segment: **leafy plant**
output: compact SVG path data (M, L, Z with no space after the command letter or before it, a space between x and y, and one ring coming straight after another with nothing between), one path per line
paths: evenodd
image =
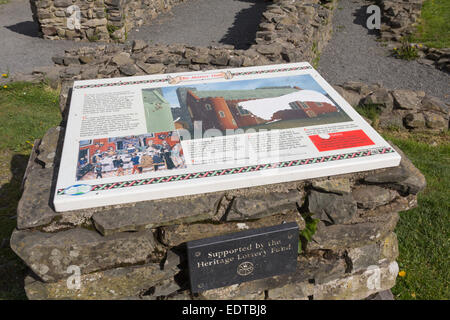
M320 58L320 53L318 48L317 43L315 40L312 45L312 48L313 58L311 63L313 67L317 69L319 64Z
M107 26L108 33L111 34L120 29L121 28L113 25L109 24Z
M402 43L399 48L394 48L393 51L393 55L398 58L406 60L413 60L418 58L419 56L417 47L413 44L407 39L402 40Z
M305 227L300 233L300 241L298 249L299 254L306 249L306 247L307 243L311 241L313 237L317 230L317 225L320 220L312 218L311 214L308 214L303 217L305 221Z

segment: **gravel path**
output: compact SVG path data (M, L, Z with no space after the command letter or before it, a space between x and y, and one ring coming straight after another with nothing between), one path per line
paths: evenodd
M10 74L31 72L36 67L52 65L51 57L59 54L63 54L65 49L84 46L93 44L60 40L56 41L46 40L38 37L38 25L33 22L29 0L11 0L6 4L0 5L0 37L1 41L0 50L0 73L10 72Z
M172 44L179 43L186 43L197 46L207 46L217 44L232 44L238 49L246 49L253 43L259 23L268 3L263 0L191 0L174 7L171 12L160 16L153 20L151 24L142 26L134 30L129 33L129 39L140 39L154 43Z
M365 27L367 17L366 6L371 3L360 0L340 0L333 19L333 37L322 52L319 64L319 71L324 78L331 83L341 84L346 81L359 81L369 83L381 82L383 86L389 89L407 89L422 90L445 101L450 103L450 75L437 69L433 66L426 66L413 61L407 61L390 57L388 50L376 41L377 37Z
M190 0L173 8L171 13L165 14L152 21L151 25L142 26L138 29L130 31L129 36L130 43L134 39L141 39L155 43L171 44L176 43L186 43L199 46L206 46L216 44L232 44L239 48L246 48L255 37L256 29L266 5L263 0ZM79 42L60 40L55 41L47 40L38 37L38 25L33 22L29 0L10 0L8 4L0 5L0 38L2 42L0 49L0 73L10 72L10 74L31 72L36 67L52 65L51 56L63 54L66 49L77 47L97 45L89 42Z
M430 66L422 65L414 61L405 61L389 57L389 51L376 41L377 37L365 28L366 15L365 10L368 3L361 0L340 0L333 21L333 37L322 53L319 65L319 71L327 81L338 84L347 81L360 81L370 83L380 82L388 89L404 88L423 90L448 102L450 101L450 75ZM141 39L155 43L186 43L199 46L218 44L232 44L241 49L245 49L254 39L257 26L267 4L262 0L190 0L173 8L171 13L165 14L152 21L151 25L143 26L129 33L129 40ZM63 53L65 49L95 44L83 42L45 40L38 37L38 26L33 22L28 0L9 0L12 2L0 6L0 38L2 42L0 49L0 73L9 72L13 74L19 72L31 72L33 68L52 64L51 57Z

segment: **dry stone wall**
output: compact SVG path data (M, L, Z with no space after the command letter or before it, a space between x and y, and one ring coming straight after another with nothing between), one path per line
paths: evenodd
M417 195L426 185L424 177L401 152L402 161L397 167L343 175L204 194L59 213L54 211L51 202L61 150L64 127L51 128L44 137L36 143L24 180L24 191L18 207L18 223L9 243L12 248L31 270L25 282L25 289L29 299L363 299L394 286L399 267L395 261L398 255L397 240L394 231L398 218L398 212L417 206ZM317 230L309 242L302 238L296 272L211 290L194 295L189 291L184 245L187 241L235 232L249 228L256 228L295 221L303 231L312 219L318 219ZM81 268L80 288L68 288L69 270L73 265Z
M92 41L111 41L124 42L127 36L127 32L133 27L142 25L146 21L153 19L158 15L171 9L173 5L183 2L185 0L30 0L33 13L33 19L40 25L40 29L44 38L49 39L62 39Z
M333 86L352 106L370 106L375 108L380 116L371 123L374 127L383 128L394 128L405 129L416 132L425 131L444 132L449 130L450 106L439 99L435 97L427 95L424 91L402 90L389 90L378 85L372 85L356 82L349 82L342 85Z

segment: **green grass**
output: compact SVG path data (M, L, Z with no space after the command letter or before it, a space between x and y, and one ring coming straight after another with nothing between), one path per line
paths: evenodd
M33 140L43 135L49 127L59 123L61 119L59 112L58 102L59 100L57 91L51 89L45 85L36 85L24 83L12 83L7 85L6 89L2 86L0 89L0 126L2 129L2 139L0 139L0 150L10 150L16 152L22 152L30 149Z
M400 269L406 272L406 277L398 277L396 285L392 290L396 299L450 299L449 284L450 279L449 262L450 248L449 244L450 228L450 149L449 134L433 135L403 135L396 132L389 132L383 135L399 147L425 176L427 181L427 188L418 197L418 207L400 214L400 219L395 231L398 237L400 254L398 260ZM432 146L432 141L437 141L436 146Z
M416 42L422 43L429 47L440 48L450 48L450 0L428 0L424 2L421 13L421 20L418 26L417 32L412 39Z
M0 86L0 125L1 129L0 148L0 244L5 239L9 239L12 232L16 225L16 208L21 195L21 183L32 146L34 140L42 137L49 128L58 125L61 120L58 103L58 92L42 84L10 83ZM0 299L26 299L23 287L23 280L27 271L26 267L7 245L6 247L0 248Z

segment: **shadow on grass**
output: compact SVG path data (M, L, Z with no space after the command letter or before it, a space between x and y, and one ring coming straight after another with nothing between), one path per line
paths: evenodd
M0 186L0 244L0 299L5 299L9 300L18 299L26 299L24 288L24 279L28 272L28 268L15 254L11 249L9 245L9 240L12 233L16 226L16 212L18 203L22 193L21 187L22 181L26 168L29 156L21 154L15 154L11 157L10 166L12 177L9 182Z

